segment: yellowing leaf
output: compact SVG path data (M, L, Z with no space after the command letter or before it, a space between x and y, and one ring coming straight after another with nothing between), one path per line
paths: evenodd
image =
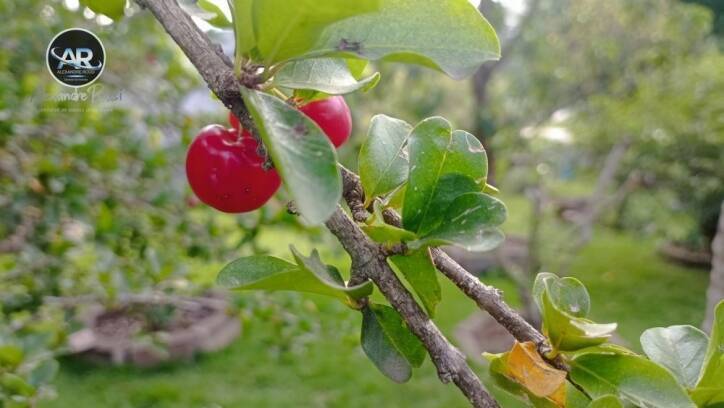
M550 400L558 406L563 408L566 406L567 396L567 390L565 380L554 393L547 397Z
M508 375L517 382L524 386L534 395L540 397L547 397L554 401L560 406L565 406L565 388L566 372L555 368L550 365L538 354L536 346L533 342L520 343L516 342L510 352L507 358L507 367Z

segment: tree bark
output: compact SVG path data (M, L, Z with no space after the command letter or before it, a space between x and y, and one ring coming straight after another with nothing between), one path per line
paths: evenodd
M707 293L706 317L702 326L706 331L710 331L714 318L714 309L717 304L724 299L724 201L722 204L722 210L720 213L717 233L712 243L712 267L710 277L710 284Z

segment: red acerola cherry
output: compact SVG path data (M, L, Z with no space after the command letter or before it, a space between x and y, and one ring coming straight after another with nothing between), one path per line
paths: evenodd
M241 128L241 124L238 118L231 112L229 112L229 121L230 125L235 132L238 133ZM248 130L242 128L241 137L247 138L251 138L252 136Z
M230 111L229 110L228 119L229 123L232 128L238 131L240 128L241 130L241 125L239 119Z
M299 109L315 122L323 130L335 147L339 147L347 141L352 131L352 119L349 107L342 96L332 96L325 99L314 101L300 107Z
M201 130L190 146L186 160L186 173L191 188L202 202L223 212L238 213L256 210L265 204L280 187L281 181L275 170L264 170L263 165L264 159L257 154L257 142L252 138L239 138L236 129L226 129L219 125L210 125Z

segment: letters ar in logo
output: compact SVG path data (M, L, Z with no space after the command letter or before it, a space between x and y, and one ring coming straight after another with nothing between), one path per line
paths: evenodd
M93 51L89 48L65 48L61 56L58 55L59 46L55 48L51 49L51 55L59 61L56 69L63 69L65 65L69 65L75 68L81 69L82 68L96 70L102 68L103 64L100 60L95 67L92 65L91 61L94 55Z

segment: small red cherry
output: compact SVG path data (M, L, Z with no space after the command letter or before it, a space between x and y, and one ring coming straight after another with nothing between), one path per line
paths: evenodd
M239 119L232 113L234 112L229 111L228 118L229 123L232 128L237 130L241 129L241 125Z
M298 108L311 119L323 130L335 147L343 145L348 139L352 130L352 119L349 107L342 96L332 96L328 98L311 102Z
M241 135L241 137L247 137L251 138L253 136L247 130L242 128L241 124L238 118L230 111L228 117L229 122L231 127L238 133L240 128L242 130Z
M238 130L226 129L219 125L211 125L202 129L192 143L188 151L186 161L186 172L189 183L193 191L202 202L223 212L236 213L253 211L264 205L280 187L281 181L276 171L263 169L264 159L257 154L257 141L249 137L238 138Z

